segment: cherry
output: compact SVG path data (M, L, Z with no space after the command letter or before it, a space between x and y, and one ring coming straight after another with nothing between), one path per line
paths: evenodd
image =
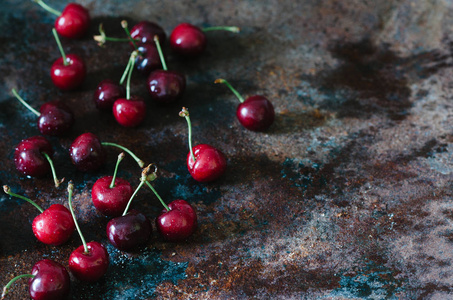
M197 227L197 216L194 208L189 203L184 200L174 200L167 206L157 192L147 180L146 183L156 196L164 207L162 211L156 219L156 227L165 240L172 242L184 241L194 233Z
M124 74L127 74L126 93L126 98L121 98L116 100L113 105L113 114L115 118L119 124L125 127L135 127L142 123L146 115L146 105L142 97L136 96L131 97L130 92L130 82L135 62L136 56L138 55L136 51L133 51L131 55L127 66Z
M120 178L116 178L118 168L119 164L124 157L123 151L118 157L117 162L113 176L105 176L98 179L93 186L91 194L93 203L97 210L108 216L119 216L124 210L132 194L132 189L129 182Z
M113 219L108 222L106 232L111 244L120 250L127 251L135 248L146 243L149 239L152 232L152 228L150 220L143 214L135 210L128 211L131 203L137 193L145 183L156 178L155 174L156 168L153 174L149 175L150 165L143 170L139 185L130 198L122 215Z
M188 128L188 138L190 151L187 156L187 165L189 172L194 179L200 182L209 182L217 179L225 172L227 163L224 155L221 151L210 145L206 144L200 144L192 148L191 135L191 123L188 110L187 108L183 107L179 115L187 120Z
M64 91L71 90L80 86L84 80L86 75L86 70L84 61L80 57L75 54L65 54L55 29L51 29L53 33L62 57L58 58L51 66L51 79L55 86Z
M125 98L126 94L125 88L121 85L116 83L109 79L107 79L100 82L94 94L93 99L95 103L97 109L102 110L112 110L113 104L116 100L120 98Z
M106 160L106 152L103 146L110 146L118 148L129 154L137 163L141 168L144 166L144 162L128 149L122 146L115 143L109 142L101 142L97 136L91 133L84 133L75 139L71 145L70 150L70 155L72 162L78 170L85 172L90 171L94 171L98 169L103 166Z
M73 112L61 101L53 101L45 103L40 107L40 113L33 108L20 97L15 89L12 89L12 92L17 99L25 106L36 115L38 116L38 128L41 133L45 135L55 135L53 136L61 135L67 132L72 126L74 122Z
M259 95L250 96L246 100L224 79L217 79L214 83L224 83L236 96L241 102L238 106L236 112L237 118L242 125L247 129L254 131L264 131L269 128L272 124L274 120L275 116L274 108L272 104L268 99L263 96Z
M68 197L69 207L77 230L80 236L83 245L74 250L69 257L69 268L76 278L83 281L94 282L100 279L107 271L109 264L109 256L107 250L101 243L93 241L88 243L86 243L83 235L79 227L72 205L72 200L73 186L72 182L69 182L68 187Z
M48 209L44 210L37 204L31 200L23 196L11 192L10 188L4 184L3 188L5 193L9 195L26 201L36 207L41 213L33 219L32 228L34 234L38 240L45 244L58 246L66 242L71 236L75 229L75 225L72 219L70 211L64 206L60 204L53 204Z
M166 38L166 35L163 29L158 25L152 22L146 21L142 21L133 26L130 33L133 39L139 39L141 43L153 43L154 36L158 36L160 41L164 42Z
M170 46L173 51L181 55L194 57L199 55L205 50L206 46L206 37L204 32L216 30L225 30L233 32L239 32L239 27L228 27L222 26L216 27L200 28L188 23L182 23L175 27L170 36Z
M175 101L181 97L185 89L186 85L186 81L184 75L178 72L168 70L163 56L159 41L159 37L155 36L156 47L157 47L162 64L164 70L157 70L150 73L147 80L147 87L150 94L151 98L159 102L164 103L169 103Z
M68 273L64 266L57 262L47 259L39 261L34 265L30 274L23 274L15 277L4 287L1 299L3 299L9 291L9 289L14 282L22 278L29 278L29 291L30 297L34 300L58 300L66 298L68 296L70 288L70 278Z
M21 173L27 176L36 177L42 177L51 171L53 175L55 185L57 188L62 181L58 180L52 160L53 150L50 142L41 136L34 136L23 140L15 147L14 158L16 169Z
M80 38L86 33L89 27L90 23L90 18L88 10L82 6L78 4L74 3L69 3L64 9L62 13L50 7L41 0L33 0L50 13L54 14L58 17L55 22L55 27L57 32L64 37L73 39Z

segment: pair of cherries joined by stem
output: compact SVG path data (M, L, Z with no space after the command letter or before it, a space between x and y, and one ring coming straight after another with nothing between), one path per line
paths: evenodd
M200 182L208 182L213 181L222 176L226 169L227 163L224 154L216 148L207 144L200 144L192 148L192 133L191 122L188 109L183 107L178 116L184 117L186 119L188 126L188 134L189 152L186 161L189 172L194 179Z
M24 274L16 276L5 285L1 297L2 300L4 299L13 283L18 280L24 278L29 278L28 284L29 286L29 294L32 300L59 300L64 299L69 295L70 285L70 277L65 267L59 263L45 258L44 260L38 261L33 267L30 274Z
M49 6L41 0L32 0L35 2L47 11L57 16L54 26L59 34L67 38L74 39L83 37L89 28L90 22L90 17L89 13L87 9L81 5L76 3L71 3L67 4L63 11L61 12Z
M22 98L19 95L15 89L12 90L13 95L26 107L33 113L38 116L38 128L42 135L46 135L59 136L65 134L72 126L74 122L73 112L69 108L67 105L60 101L53 101L44 103L40 108L39 112L33 108Z

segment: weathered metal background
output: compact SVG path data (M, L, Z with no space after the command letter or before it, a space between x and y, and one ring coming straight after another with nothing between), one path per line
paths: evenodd
M59 55L51 34L54 17L30 1L5 0L0 7L0 127L1 185L8 184L16 192L27 195L44 207L67 201L66 186L55 189L50 178L38 179L23 178L14 170L13 147L22 139L38 134L34 115L23 108L9 92L14 86L35 108L49 100L62 99L75 111L76 123L72 132L64 138L52 138L58 174L76 182L75 208L86 239L105 243L111 256L111 266L104 280L94 284L85 284L72 280L71 299L453 299L453 104L452 100L453 2L445 0L326 1L206 1L103 1L85 0L77 1L90 9L93 19L90 35L79 41L62 40L65 50L84 56L88 67L88 79L78 91L61 93L52 85L49 74L50 65ZM107 166L95 174L81 174L71 165L67 151L72 140L85 131L96 133L102 140L120 143L130 148L146 161L157 163L161 177L153 183L166 201L182 198L193 204L199 212L199 229L187 243L164 243L155 232L147 247L134 253L122 253L108 244L104 228L108 220L95 211L90 198L91 187L97 178L112 173L118 152L110 148ZM122 36L121 19L127 19L131 25L141 20L157 21L168 33L180 22L189 22L199 26L234 25L242 28L241 34L208 32L208 47L204 57L190 61L181 60L167 51L169 67L187 74L188 87L183 99L174 105L160 106L148 101L148 119L137 129L125 129L116 124L112 116L96 110L91 99L95 87L103 78L119 79L129 55L130 46L111 43L100 49L91 38L102 21L108 34ZM64 246L52 247L36 242L30 224L38 211L26 203L2 195L0 199L0 284L4 285L13 276L29 271L36 261L49 257L66 265L69 255L81 242L76 234ZM221 149L228 158L228 170L224 177L212 184L199 184L191 178L185 166L187 128L177 113L183 105L189 107L194 127L194 143L209 143ZM224 87L212 84L217 77L227 78L244 95L263 93L275 104L277 120L267 133L255 133L243 129L235 119L236 98ZM143 189L133 205L153 219L162 207L148 189ZM120 176L131 180L137 187L140 170L130 158L121 165ZM28 285L22 281L12 289L8 299L26 299ZM134 73L132 91L147 98L143 76ZM63 9L66 1L47 1L57 9Z

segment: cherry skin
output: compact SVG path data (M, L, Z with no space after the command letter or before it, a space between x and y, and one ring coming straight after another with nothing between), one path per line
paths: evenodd
M149 75L151 71L162 68L162 65L157 48L154 44L148 43L142 43L138 45L138 49L139 54L136 59L135 64L137 70L145 76Z
M76 88L80 86L84 80L86 75L86 68L83 59L78 56L74 54L66 54L66 60L67 64L65 66L64 62L63 57L58 58L51 66L51 79L55 86L64 91L71 90Z
M172 32L170 36L170 46L173 51L181 55L186 56L198 56L205 50L206 46L206 37L202 30L195 26L188 23L182 23L177 26Z
M58 300L66 298L68 296L70 288L70 278L68 273L64 266L54 261L48 259L44 259L36 263L32 269L31 274L35 276L29 279L29 289L30 297L35 300Z
M195 161L194 161L190 152L188 153L187 158L187 163L188 169L192 177L196 180L200 182L209 182L215 180L221 176L225 172L226 168L226 159L224 155L221 151L210 145L206 144L200 144L192 148L195 157Z
M90 23L90 18L88 10L82 6L78 4L74 3L69 3L65 8L59 17L55 20L55 27L58 33L62 36L73 39L80 38L85 35L89 27Z
M197 227L197 217L196 213L194 209L189 203L184 200L176 200L167 205L170 209L169 211L164 209L156 219L156 225L158 230L161 234L165 240L173 242L183 241L193 234Z
M51 158L53 154L53 150L51 144L44 137L40 136L34 136L23 140L16 146L14 156L15 165L17 170L21 173L28 176L37 177L41 177L49 173L51 169L49 163L42 153L46 153Z
M72 252L69 258L69 269L77 279L88 282L94 282L100 279L107 271L109 264L109 257L108 253L106 249L101 243L93 241L86 244L88 248L88 253L84 253L84 246L82 245Z
M66 242L72 235L75 229L75 225L71 214L69 210L64 206L60 204L53 204L47 209L33 220L32 226L33 232L39 241L45 244L54 245L60 245Z
M115 218L109 221L107 225L107 235L110 241L110 243L118 249L124 251L128 251L145 244L150 238L152 231L151 221L143 214L133 209L126 214L126 215Z
M67 132L72 126L74 122L74 117L72 112L67 105L60 101L54 101L43 104L40 108L40 116L38 119L38 128L42 134L47 135L58 136L63 134Z
M100 82L94 94L93 99L95 103L97 109L102 110L111 111L113 104L117 99L126 97L126 92L124 86L120 85L109 79L107 79Z
M141 43L154 43L153 39L156 34L158 36L160 41L164 42L166 38L166 35L163 29L158 25L152 22L146 21L142 21L133 26L130 32L132 38L135 39L139 39Z
M253 131L264 131L270 127L274 120L275 116L274 108L271 102L266 98L260 95L255 95L247 98L244 102L239 104L237 108L236 114L237 118L242 125L246 128Z
M98 210L103 214L109 216L118 216L122 214L125 209L128 202L133 192L132 188L129 182L123 179L119 178L115 178L115 184L113 188L110 188L113 176L105 176L98 179L93 186L91 194L93 203L97 210Z
M142 123L145 118L146 114L146 106L145 102L142 97L134 96L129 99L123 98L118 99L114 102L113 109L113 114L117 122L121 125L125 127L135 127Z
M84 172L89 171L94 171L98 169L103 166L106 160L106 152L99 139L97 136L91 133L84 133L75 139L71 145L70 150L70 155L72 162L76 167L79 170Z
M186 81L184 76L180 73L175 71L161 70L157 70L150 73L147 80L147 87L151 98L161 103L170 103L175 101L179 99L182 95L185 89L186 85Z

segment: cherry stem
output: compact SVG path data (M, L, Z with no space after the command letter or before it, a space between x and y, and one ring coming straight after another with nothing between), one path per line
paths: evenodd
M145 164L144 161L139 158L131 151L125 147L115 143L107 142L102 142L101 144L104 146L109 146L116 147L122 150L130 155L137 163L140 167L141 168L143 168Z
M120 80L119 84L121 85L125 82L124 81L129 73L129 70L131 66L131 57L130 57L127 64L125 69Z
M115 168L111 183L109 187L111 189L115 187L115 182L117 174L119 163L123 160L125 156L124 152L121 152L118 156L117 162Z
M121 21L121 25L122 27L125 31L129 39L129 41L131 41L135 49L138 50L138 47L135 41L132 37L128 28L128 24L126 20L122 20L124 21Z
M241 96L237 90L233 88L233 86L226 80L221 78L214 80L214 83L222 83L226 85L235 95L239 100L242 104L245 101L243 97Z
M101 23L100 22L99 29L100 35L94 35L93 38L96 42L97 41L99 46L103 46L106 42L106 41L119 42L130 42L131 40L131 38L123 38L107 37L103 28L103 24Z
M165 203L154 188L150 183L151 182L146 181L146 183L148 186L153 192L156 196L167 211L170 211L170 209Z
M75 224L77 230L81 239L82 243L84 247L84 254L88 254L89 252L89 248L88 250L87 244L83 235L78 224L72 205L72 196L74 187L73 186L72 179L68 184L68 202L69 208Z
M60 180L57 177L53 162L49 155L47 153L43 152L42 153L45 158L46 158L49 163L52 172L53 180L54 178L55 187L57 187L58 188L60 184L64 181L64 178Z
M20 279L25 278L34 278L35 276L36 275L28 274L23 274L15 277L8 282L3 289L2 296L1 294L1 299L3 300L6 295L9 291L10 288L14 282Z
M41 0L31 0L38 4L47 11L57 16L60 16L61 14L61 12L49 6Z
M66 67L68 64L65 53L62 46L61 42L55 28L53 28L52 31L53 34L58 46L60 52L63 58L63 63Z
M184 117L186 119L188 126L188 141L191 155L194 162L196 161L196 159L193 152L192 145L192 129L191 122L188 109L184 107L183 107L179 114L180 117Z
M151 166L154 166L154 164L150 164L145 168L143 169L141 174L140 183L134 192L129 200L125 209L122 215L123 216L125 216L126 215L133 200L135 196L144 184L146 182L148 182L148 180L153 180L156 178L155 173L157 170L156 166L153 174L149 174ZM155 174L154 175L154 176L151 175Z
M167 66L165 62L165 61L161 47L158 36L156 35L155 34L154 39L155 43L157 48L162 65L163 69L164 70L166 71L167 70Z
M214 26L212 27L202 28L201 31L206 32L210 31L214 31L221 30L228 31L236 33L240 32L240 28L235 26Z
M129 100L130 98L130 83L133 70L134 70L135 60L138 54L138 52L137 51L133 51L130 58L130 66L128 75L126 85L126 99Z
M35 207L41 212L39 213L43 213L44 211L38 204L28 198L25 197L14 193L12 192L11 191L10 187L6 185L4 185L3 188L4 192L10 196L18 198L26 201L31 204Z
M12 92L13 94L21 103L22 104L32 112L39 117L41 116L40 112L39 112L29 105L24 99L20 97L16 90L13 87Z

